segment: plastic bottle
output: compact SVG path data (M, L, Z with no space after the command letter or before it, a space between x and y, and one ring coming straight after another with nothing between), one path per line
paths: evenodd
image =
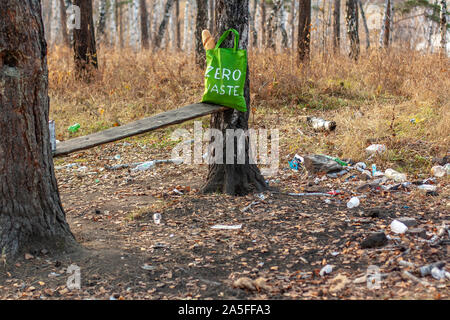
M160 224L161 219L161 215L160 213L156 213L153 215L154 223L156 224Z
M386 151L386 146L382 144L373 144L371 145L365 149L368 154L382 153Z
M155 161L147 161L137 166L132 170L135 171L144 171L154 167L155 165Z
M443 166L437 165L439 166L436 166L432 167L431 172L435 177L442 177L446 175L447 171Z
M387 169L385 172L385 176L389 179L391 179L395 181L396 182L405 182L406 180L406 175L398 172L392 169Z
M418 189L426 191L436 191L437 187L435 185L423 184L418 186Z
M431 271L431 276L437 280L444 279L445 277L445 271L436 267L433 267Z
M80 125L81 124L77 123L73 125L68 128L68 132L69 130L72 134L73 133L77 132L80 127Z
M360 203L359 198L357 197L352 197L347 203L347 208L352 209L350 208L358 207Z
M319 275L323 277L326 274L328 274L332 272L333 266L331 265L327 265L325 266L320 270Z
M449 175L450 175L450 163L448 163L444 165L444 169L446 170L446 174Z
M419 272L421 275L423 277L430 274L434 268L441 269L445 266L445 262L441 261L438 262L423 266L419 268Z
M312 126L315 131L331 131L335 130L336 126L336 122L332 121L328 121L320 118L312 117L307 117L307 122Z
M397 220L393 220L390 225L391 230L395 233L400 234L401 234L405 233L408 228L406 225L401 222Z

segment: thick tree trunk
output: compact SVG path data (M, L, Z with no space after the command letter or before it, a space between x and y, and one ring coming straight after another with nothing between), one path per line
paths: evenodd
M309 59L310 49L311 27L310 29L311 21L311 0L300 0L299 12L298 35L298 60L299 64L305 60Z
M140 0L134 0L130 2L129 11L129 33L128 31L129 39L129 43L130 47L134 49L135 51L139 50L140 46L140 41L139 18L139 11Z
M390 31L391 21L391 0L385 0L384 7L384 14L381 29L379 43L380 41L380 47L388 48L389 46Z
M195 31L195 59L196 63L200 68L204 68L206 64L205 50L203 46L202 39L202 31L207 28L208 17L208 13L207 0L196 0L197 4L196 28Z
M334 0L333 21L333 46L335 54L340 52L340 18L341 4L341 0Z
M146 0L140 0L140 14L141 34L141 38L142 46L145 50L149 48L149 41L148 20L148 14L147 9Z
M206 193L221 192L233 195L244 195L254 191L262 191L268 188L257 166L249 163L249 141L245 138L245 164L237 164L237 153L236 140L233 141L234 145L234 163L230 164L222 164L214 163L209 165L209 170L206 184L202 187L202 192ZM248 22L248 0L216 0L216 29L219 35L230 28L234 28L240 33L239 49L247 49L249 37L248 33L249 29ZM211 116L211 128L217 129L222 131L224 139L223 146L223 155L227 155L226 144L226 129L241 129L247 132L248 128L248 123L249 111L244 113L230 108L229 110L215 114ZM244 92L248 110L250 110L250 95L249 72L247 67L246 82ZM231 36L222 43L222 47L233 47L233 41Z
M75 241L67 223L60 199L54 172L48 125L49 117L48 76L44 30L41 15L40 0L1 0L0 5L0 81L1 85L0 106L2 113L0 121L0 251L8 257L13 257L20 253L40 250L44 248L52 250L69 248L75 245Z
M160 25L158 31L155 36L154 43L156 49L159 49L161 45L162 40L164 36L167 25L170 15L170 11L172 6L174 2L174 0L167 0L164 11L164 15Z
M357 0L358 2L359 8L361 12L361 15L365 32L366 36L366 49L369 49L370 45L370 35L364 10L362 5L362 1L361 0Z
M98 69L98 64L93 20L92 11L92 0L74 0L73 4L80 7L81 18L80 23L80 29L74 29L74 50L75 70L75 74L77 78L89 81L92 75L93 69Z
M446 0L441 0L440 5L440 28L441 36L440 47L441 55L446 56L446 48L447 42L446 38L447 28L447 21L446 17L447 13L447 9Z
M284 50L288 48L288 36L286 28L286 23L287 19L286 12L284 6L284 0L277 0L277 4L279 5L279 9L278 10L279 16L278 21L279 19L279 26L281 34L281 46Z
M350 50L349 54L350 58L357 60L359 56L360 50L360 46L358 28L358 13L357 0L346 0L346 13L347 31L348 37L350 41Z

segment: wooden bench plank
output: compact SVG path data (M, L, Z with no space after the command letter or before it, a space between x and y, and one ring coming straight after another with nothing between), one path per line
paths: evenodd
M151 131L168 126L184 122L196 118L222 111L228 108L218 105L199 103L195 103L178 109L172 110L126 124L122 126L114 127L109 129L84 136L64 141L57 144L55 152L53 156L56 157L68 154L74 152L87 149L104 144Z

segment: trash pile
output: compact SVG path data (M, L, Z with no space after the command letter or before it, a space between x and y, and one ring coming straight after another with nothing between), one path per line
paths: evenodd
M440 165L433 166L431 170L432 177L426 179L413 181L408 181L406 174L397 171L391 168L386 169L384 172L378 169L376 163L369 166L364 162L359 162L355 163L350 159L346 159L342 160L336 157L319 154L301 156L295 153L294 158L288 162L290 168L295 171L301 172L307 171L309 175L315 177L314 183L317 184L328 179L333 179L340 178L344 179L344 183L365 181L364 183L358 186L356 191L361 192L370 190L375 191L410 191L415 188L424 192L429 196L437 196L437 178L441 178L450 174L450 162ZM382 153L386 151L386 145L374 144L366 148L369 161L376 153ZM355 196L348 204L349 208L360 205ZM315 195L327 195L324 193L315 193ZM307 195L291 193L290 195ZM310 193L308 195L314 195Z

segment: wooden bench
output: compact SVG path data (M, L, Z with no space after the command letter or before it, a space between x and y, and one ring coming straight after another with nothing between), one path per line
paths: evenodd
M84 136L60 142L56 146L56 150L53 156L56 157L66 155L74 152L91 148L100 145L119 140L151 131L168 126L181 123L199 117L226 110L228 108L218 105L200 103L196 103L162 113L126 124L122 126L114 127L109 129Z

